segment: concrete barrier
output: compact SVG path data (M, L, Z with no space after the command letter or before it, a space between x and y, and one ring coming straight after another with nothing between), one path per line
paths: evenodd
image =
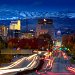
M33 54L33 50L25 50L27 49L19 50L9 50L5 49L7 50L1 50L1 54Z

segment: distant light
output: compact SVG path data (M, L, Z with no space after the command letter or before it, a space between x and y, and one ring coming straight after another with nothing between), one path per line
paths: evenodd
M33 29L29 31L35 31Z
M34 36L33 34L32 37Z
M45 22L48 20L44 19Z
M56 50L57 48L55 46L53 50Z
M48 49L49 48L45 49L48 50Z
M61 33L60 29L58 32L57 30L57 34L61 34Z
M59 49L62 50L62 48Z
M56 41L53 41L53 45L55 42Z
M38 52L38 54L41 54L43 52Z
M70 50L69 47L68 50Z
M8 27L7 30L9 29Z
M64 49L67 50L67 48Z
M57 44L55 45L60 47L61 46L61 42L56 41L58 42L55 43Z
M14 57L16 57L15 55Z

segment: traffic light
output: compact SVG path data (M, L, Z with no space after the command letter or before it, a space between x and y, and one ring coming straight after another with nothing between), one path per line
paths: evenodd
M62 50L62 48L59 49Z
M67 50L67 48L64 48L64 50Z

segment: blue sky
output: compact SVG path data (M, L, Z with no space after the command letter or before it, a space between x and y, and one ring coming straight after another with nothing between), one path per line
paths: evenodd
M3 6L5 8L9 6L13 8L19 9L32 10L30 11L35 10L35 11L38 10L36 11L41 10L39 11L46 10L48 11L53 10L62 10L67 9L72 10L70 9L75 10L75 0L0 0L0 6Z

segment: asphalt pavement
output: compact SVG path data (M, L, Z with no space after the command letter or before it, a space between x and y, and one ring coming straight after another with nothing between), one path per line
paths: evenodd
M61 51L59 53L58 52L56 56L54 56L54 60L53 63L52 68L48 70L46 68L45 71L37 73L39 74L37 75L75 75L75 74L74 74L70 72L66 69L68 66L71 66L70 63L69 59L65 59Z

